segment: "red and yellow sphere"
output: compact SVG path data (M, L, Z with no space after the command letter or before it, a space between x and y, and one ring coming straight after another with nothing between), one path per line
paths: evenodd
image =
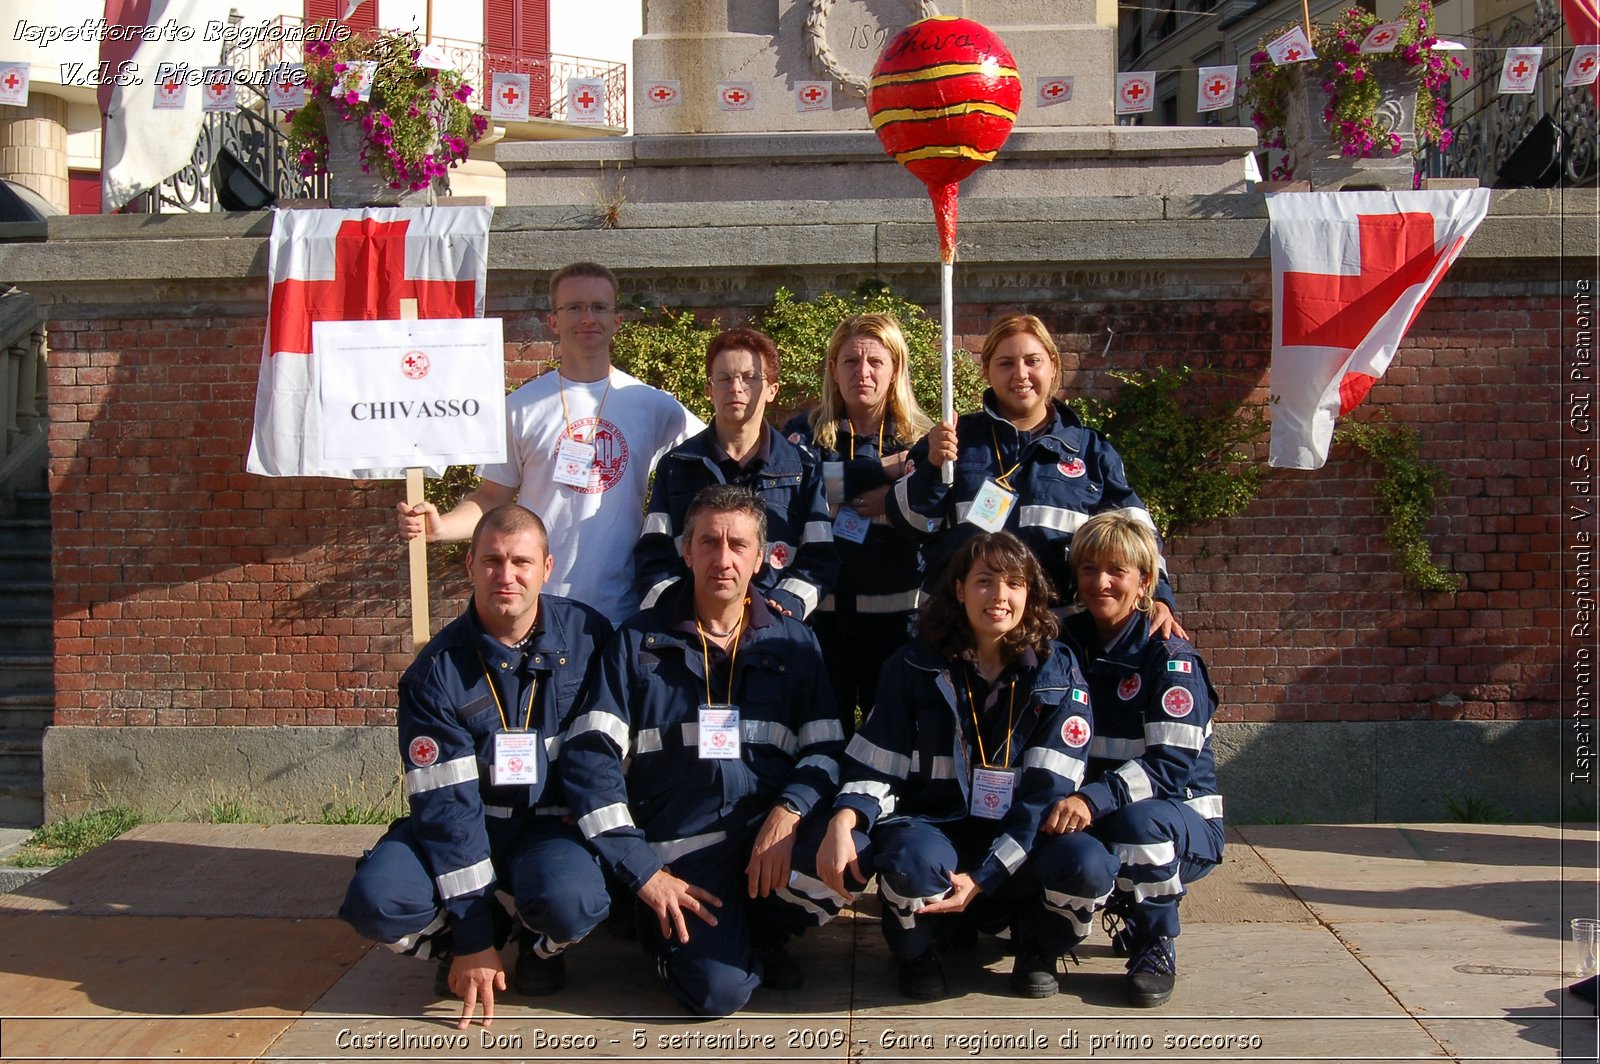
M1012 129L1021 101L1021 81L1011 54L997 35L979 23L957 17L937 16L913 22L889 41L873 69L867 99L868 114L885 150L928 186L940 225L941 253L948 262L953 253L956 183L994 159Z

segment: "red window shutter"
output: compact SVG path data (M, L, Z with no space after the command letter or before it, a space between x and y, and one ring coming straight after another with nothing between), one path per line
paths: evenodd
M550 50L549 17L549 0L520 0L519 22L521 26L522 48L524 52L539 55L547 54Z
M309 24L316 24L331 19L337 19L353 30L358 31L374 29L377 25L379 0L365 0L349 20L340 19L347 0L304 0L305 21Z
M530 114L548 116L550 93L548 56L549 50L549 15L548 0L484 0L485 49L488 73L503 71L525 73L530 76Z

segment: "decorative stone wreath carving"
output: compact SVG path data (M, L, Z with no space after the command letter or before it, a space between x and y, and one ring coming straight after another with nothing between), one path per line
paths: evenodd
M841 90L865 99L870 79L870 63L866 71L855 71L848 68L833 50L828 39L828 21L836 0L812 0L806 20L807 41L812 55ZM892 2L905 8L908 17L890 32L883 32L881 41L873 41L870 50L874 63L882 46L898 29L915 21L940 14L933 0L877 0L880 7Z

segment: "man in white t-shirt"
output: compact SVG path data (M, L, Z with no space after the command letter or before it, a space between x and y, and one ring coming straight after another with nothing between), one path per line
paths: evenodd
M548 529L556 564L546 586L550 592L592 605L615 624L632 615L640 605L633 587L632 549L640 534L649 475L658 458L705 426L669 394L611 366L611 342L621 323L615 277L603 265L576 262L559 270L551 279L551 312L546 320L558 339L559 367L524 384L507 398L507 462L479 467L482 483L444 515L429 503L398 505L400 531L408 540L425 532L429 541L467 540L482 514L514 500L539 515Z

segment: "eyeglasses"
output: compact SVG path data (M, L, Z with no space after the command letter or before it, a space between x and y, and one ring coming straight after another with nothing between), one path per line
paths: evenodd
M719 374L711 378L711 384L718 389L727 390L736 384L741 386L748 391L753 391L761 385L764 379L762 374L752 372L740 374Z
M576 314L587 314L597 317L613 312L615 308L613 304L601 302L571 302L560 305L556 309L557 313Z

